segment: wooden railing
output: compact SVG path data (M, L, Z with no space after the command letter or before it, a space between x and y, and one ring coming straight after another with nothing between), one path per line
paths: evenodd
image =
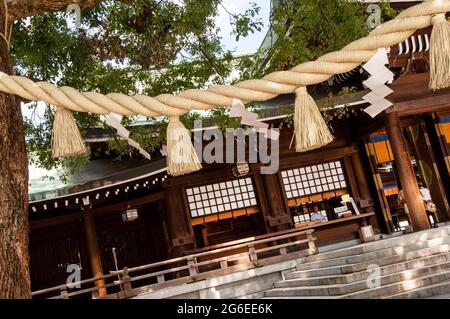
M33 292L32 297L37 298L67 299L71 297L108 298L129 298L147 292L184 283L189 283L204 279L235 272L318 253L313 234L314 230L310 230L273 233L272 237L253 240L251 238L242 240L237 244L163 261L132 268L127 268L117 271L112 271L108 274L103 276L84 280L74 283L61 285L54 287ZM104 287L109 293L105 296L98 297L98 291ZM105 285L94 285L102 279ZM81 288L71 288L77 286Z

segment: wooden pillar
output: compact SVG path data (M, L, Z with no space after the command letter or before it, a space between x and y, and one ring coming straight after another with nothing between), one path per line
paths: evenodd
M361 157L359 152L351 154L351 160L358 189L360 198L360 206L363 207L364 211L368 213L374 212L373 200L370 191L369 186L363 164L361 160Z
M450 142L448 141L444 131L442 127L441 128L440 118L438 114L432 114L432 123L427 122L429 126L434 126L434 130L436 138L435 139L439 145L440 153L446 168L446 173L447 177L450 177ZM450 200L450 196L449 194L449 198Z
M262 178L269 210L270 212L270 216L267 220L270 228L273 231L279 231L291 228L292 226L292 220L285 201L283 194L283 190L277 174L261 174Z
M271 216L269 207L267 201L267 197L264 188L264 184L262 178L262 174L258 173L253 176L255 186L255 190L259 205L260 210L264 221L264 231L267 233L271 232L271 229L266 221L268 221L269 220Z
M104 275L103 270L100 252L97 240L97 236L96 232L95 223L92 212L89 210L83 211L83 220L88 251L89 258L91 266L92 273L94 278L100 277ZM102 297L107 295L106 288L98 288L98 296ZM105 285L105 281L102 279L95 282L96 287Z
M395 231L394 223L393 222L392 217L387 199L384 193L384 189L383 184L380 173L377 168L377 164L376 155L374 147L372 143L365 141L364 145L368 159L375 187L377 198L380 204L380 208L383 215L383 222L381 226L389 233L391 233Z
M437 207L436 216L439 221L447 220L450 213L450 207L447 199L445 190L438 167L427 130L424 123L422 122L416 125L408 127L407 132L409 137L412 142L414 154L421 173L422 181L430 191L433 202L435 203Z
M170 245L170 255L173 257L181 256L185 251L193 249L193 234L186 212L184 202L183 189L177 185L164 189L165 204L167 220L171 240Z
M417 231L429 229L430 227L425 209L413 168L411 164L411 159L407 149L405 140L403 134L400 119L397 113L393 112L387 114L385 119L386 123L386 127L391 147L393 152L395 165L400 179L400 183L403 190L413 229Z

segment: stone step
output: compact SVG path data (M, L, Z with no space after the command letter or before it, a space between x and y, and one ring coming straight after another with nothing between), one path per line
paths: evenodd
M392 256L429 247L433 247L441 245L445 243L450 244L450 235L445 237L434 238L424 241L418 242L414 242L407 245L387 248L361 254L341 257L330 259L318 261L309 262L305 263L299 263L296 268L296 270L306 270L336 266L339 266L349 264L353 264L376 259L379 258Z
M406 280L402 280L384 285L380 287L370 289L365 282L365 288L355 292L339 295L338 292L344 292L344 290L332 290L329 288L316 288L312 289L298 288L277 288L269 290L265 292L265 297L270 298L274 298L287 297L292 298L294 297L301 298L305 297L319 299L327 298L352 299L370 299L387 297L396 295L401 296L409 291L409 292L422 286L426 292L426 287L441 284L450 280L450 271L441 271L441 272L420 276L416 278ZM445 291L445 289L441 288L440 292ZM340 289L340 287L336 287L336 289ZM323 293L328 292L327 295Z
M367 279L369 274L367 270L343 275L328 276L304 278L297 278L295 273L285 273L285 280L275 283L276 287L308 286L328 285L337 284L345 284ZM450 261L450 252L446 253L428 256L399 263L387 265L380 267L380 275L386 275L416 268L438 264Z
M435 238L450 236L450 226L443 227L415 233L403 235L404 236L380 240L373 242L362 244L357 246L349 247L322 253L304 258L305 263L325 260L342 257L347 257L353 255L357 255L374 251L395 247L411 244L411 243L429 240Z
M399 263L423 257L445 253L450 251L450 244L445 244L443 245L429 247L413 251L407 252L403 254L390 256L348 265L325 267L306 270L294 271L285 275L285 279L306 278L319 277L337 275L354 273L355 272L366 271L368 266L376 263L378 266L382 266Z
M384 299L450 299L450 281L440 283L418 288L405 292L382 298Z
M342 248L299 259L295 271L284 273L283 280L274 283L274 288L264 292L264 298L334 299L389 298L428 298L434 296L450 296L450 226L445 226L425 231L381 240L352 247ZM377 278L372 278L377 270Z
M408 280L438 273L450 271L450 262L443 263L395 273L374 278L374 281L368 279L368 273L364 280L346 284L323 285L317 286L310 286L302 287L286 285L286 282L275 283L276 288L268 292L269 295L280 293L284 295L286 293L293 293L297 296L337 296L349 294L360 291L371 289L371 286L378 281L377 285L384 286L394 283Z
M300 299L314 299L312 300L321 299L338 299L338 297L336 296L290 296L286 297L282 296L272 297L265 296L259 299L261 299Z
M446 271L413 279L395 283L377 288L372 289L353 293L342 296L339 298L350 299L371 299L387 297L399 294L405 293L414 289L430 286L443 283L450 280L450 271Z

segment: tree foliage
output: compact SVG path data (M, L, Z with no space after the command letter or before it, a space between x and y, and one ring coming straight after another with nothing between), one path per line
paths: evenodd
M217 24L219 9L223 8L229 16L229 22L237 40L244 40L247 35L262 28L259 5L250 2L244 12L230 12L222 0L184 0L180 1L158 0L137 0L133 1L104 1L92 9L82 12L80 29L68 25L66 13L44 13L16 21L14 26L11 52L16 73L38 80L45 80L60 86L67 85L83 91L90 90L103 93L118 92L126 94L145 94L153 96L163 93L174 93L191 88L202 88L208 85L264 76L268 72L287 69L306 61L313 60L325 53L342 48L346 44L368 33L366 5L353 0L278 0L270 18L271 28L277 35L277 40L254 55L234 58L232 53L224 49L219 33L221 26ZM43 118L26 121L26 135L31 163L48 169L59 166L67 167L69 174L87 163L85 157L67 161L52 158L50 152L52 122L55 110L50 107L46 111ZM132 137L150 151L157 149L164 141L165 119L147 119L156 124L153 128L141 128L132 133ZM89 127L106 127L101 116L76 112L75 117L83 135ZM235 127L238 123L228 118L226 108L218 108L208 114L220 127L230 125ZM112 139L108 146L120 156L137 154L118 139ZM206 116L193 113L182 118L188 127L193 125L193 119L201 119ZM136 121L134 117L124 118L124 124L130 124ZM231 75L234 70L239 71L240 79L232 79ZM393 14L388 5L383 5L384 14Z
M280 0L275 2L279 4L273 10L270 21L274 36L270 46L262 47L257 54L241 61L240 67L243 71L242 78L251 78L260 77L269 72L288 69L305 62L314 60L328 52L339 50L349 43L367 35L370 30L367 25L367 4L360 1L352 0ZM381 1L382 20L389 19L395 16L395 12L387 1Z
M219 36L220 26L216 24L220 6L227 10L235 37L243 37L261 28L262 24L257 15L259 7L251 3L244 13L229 12L221 0L186 0L182 1L139 0L131 2L106 1L87 11L82 12L80 29L67 23L68 14L64 13L44 13L16 21L14 25L11 53L16 73L37 80L45 80L60 86L71 86L83 91L91 90L102 93L118 92L126 94L140 94L154 95L177 92L181 90L194 87L201 88L207 84L224 83L233 69L233 54L224 49ZM26 134L28 150L32 164L48 169L62 165L67 167L69 173L82 166L86 162L85 157L69 161L51 158L51 134L54 109L48 108L42 118L26 120ZM88 127L105 127L101 116L76 112L75 117L83 135ZM154 149L164 141L161 134L151 134L143 129L132 134L145 148ZM121 156L132 151L118 139L113 139L108 145ZM132 124L136 118L124 118L124 124ZM36 108L37 104L32 102L29 107ZM158 126L164 128L163 120Z

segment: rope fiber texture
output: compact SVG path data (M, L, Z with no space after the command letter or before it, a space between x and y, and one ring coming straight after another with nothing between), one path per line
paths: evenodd
M339 51L326 54L315 61L303 63L287 71L279 71L268 74L261 79L246 80L232 85L218 85L212 86L205 90L195 89L186 90L176 95L164 94L153 97L142 95L131 96L115 93L105 95L94 92L80 92L74 88L65 86L59 87L47 82L35 82L25 77L8 75L0 72L0 90L4 92L14 94L31 101L43 101L55 106L69 109L73 111L103 114L108 114L112 112L124 115L164 116L175 117L185 114L192 110L205 110L222 106L231 107L233 97L247 102L256 101L265 101L282 94L294 93L297 88L320 83L337 74L348 72L370 59L379 48L385 48L399 43L410 37L416 30L430 26L435 15L450 11L450 0L437 0L424 2L409 8L400 13L396 18L381 25L374 30L367 36L349 44Z

